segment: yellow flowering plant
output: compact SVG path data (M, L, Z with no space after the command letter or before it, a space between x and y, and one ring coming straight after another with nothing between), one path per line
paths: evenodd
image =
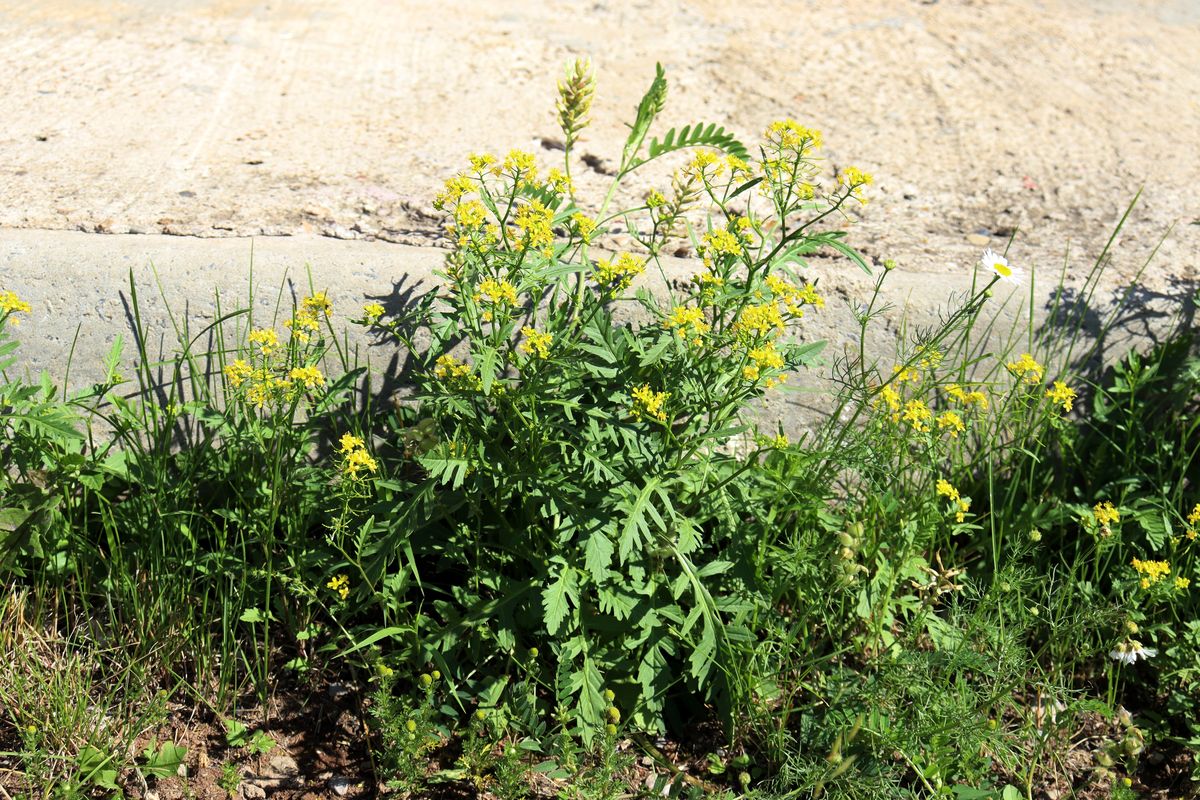
M797 322L826 303L815 279L804 272L806 254L829 249L867 270L867 262L826 226L847 202L861 202L871 178L859 169L826 175L819 158L820 135L790 120L767 128L757 157L730 133L713 124L693 124L651 138L650 127L663 109L668 84L660 68L639 107L608 192L595 206L576 194L574 145L584 133L592 90L588 70L576 66L562 86L558 112L567 142L562 169L548 171L531 152L473 156L435 198L454 247L440 273L443 285L391 318L371 308L362 322L394 335L413 356L418 412L400 426L432 423L429 445L414 455L423 472L413 491L423 505L435 501L454 522L401 533L419 562L445 546L469 555L470 590L457 595L464 612L500 600L496 585L522 583L530 590L489 634L502 649L551 640L563 674L576 676L557 688L582 736L600 724L605 705L593 690L598 677L624 677L641 727L661 727L662 691L677 668L704 698L719 698L737 690L722 677L742 615L720 611L714 593L725 583L732 529L715 523L715 511L750 463L787 448L785 436L756 434L745 409L816 359L823 343L798 339ZM698 243L697 278L680 289L650 294L640 286L661 269L664 249L685 234ZM625 178L667 154L688 151L665 191L652 191L643 202L614 211ZM378 544L363 568L370 575L403 568L387 544ZM610 231L618 222L630 232L633 247L608 248ZM748 430L752 452L728 456L725 445ZM457 630L442 633L440 641L476 641ZM642 323L623 321L640 311Z

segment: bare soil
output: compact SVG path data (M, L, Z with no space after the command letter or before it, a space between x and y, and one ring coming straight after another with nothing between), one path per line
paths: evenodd
M1019 228L1013 259L1055 277L1070 249L1074 265L1095 254L1135 192L1145 190L1117 253L1114 277L1129 278L1173 223L1148 282L1163 291L1193 280L1200 269L1200 8L1191 0L722 0L558 0L481 3L464 0L125 0L0 0L0 201L0 227L218 236L314 234L426 244L439 242L439 225L428 199L470 151L536 149L556 160L553 97L559 67L578 56L594 58L600 76L592 126L580 149L602 159L619 153L625 124L660 60L672 81L665 123L718 122L751 142L772 119L791 116L824 131L831 167L854 163L877 174L876 199L864 212L854 240L875 258L894 257L911 270L935 272L974 261L983 246L1003 246ZM581 177L585 185L600 186L606 178L592 169Z

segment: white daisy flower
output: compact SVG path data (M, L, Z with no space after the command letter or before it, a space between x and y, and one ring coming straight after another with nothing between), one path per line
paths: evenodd
M1003 281L1018 285L1024 280L1024 274L1021 269L1011 266L1005 257L996 253L989 248L984 253L980 262L982 267L991 271Z
M1136 640L1129 639L1118 645L1114 650L1109 653L1109 657L1114 660L1127 665L1134 664L1139 658L1145 660L1157 655L1157 649L1145 647Z

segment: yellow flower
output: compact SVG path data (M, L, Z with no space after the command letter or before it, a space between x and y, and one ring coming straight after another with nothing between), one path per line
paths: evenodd
M314 315L322 314L327 318L331 316L332 312L332 305L325 292L319 292L314 295L303 298L301 305L302 309Z
M1197 503L1186 519L1190 524L1194 525L1200 522L1200 503Z
M487 209L479 200L471 200L460 204L455 208L454 215L455 222L461 229L474 230L481 228L487 220Z
M570 178L564 173L555 167L549 170L547 178L547 185L554 191L561 194L573 191L573 184Z
M910 367L905 367L898 365L894 365L893 372L897 383L912 382L919 382L921 378L920 374L917 370Z
M384 307L378 303L370 303L363 306L364 317L367 324L372 325L379 321L385 312Z
M244 360L239 358L224 367L223 371L227 379L234 388L238 387L253 373L253 369L249 363Z
M303 383L306 388L311 389L324 384L325 380L318 368L310 365L291 369L289 375L291 380Z
M444 210L447 206L457 204L463 195L474 189L474 181L465 175L456 175L446 181L444 190L436 195L433 204L436 209Z
M944 478L939 478L936 484L936 491L938 495L946 497L956 504L959 501L960 497L958 490Z
M331 579L325 586L337 593L342 601L346 600L349 594L349 580L347 576L343 575L339 575Z
M956 438L960 432L964 431L965 427L961 418L956 412L950 411L946 411L939 415L936 420L939 429L949 431L951 437Z
M248 336L249 343L252 345L257 345L260 351L263 356L269 356L278 346L278 338L276 332L272 329L257 329L251 331Z
M705 265L711 268L713 263L713 256L718 255L735 257L743 255L742 244L737 235L726 229L718 229L706 234L702 238L701 251Z
M434 376L438 379L443 381L453 388L464 389L477 389L481 384L480 379L474 374L470 365L460 362L451 355L446 354L439 357L435 363Z
M602 259L597 262L594 278L600 287L616 292L620 292L626 290L635 278L644 271L646 262L643 258L627 253L621 253L614 262Z
M1107 526L1120 521L1120 511L1109 501L1105 501L1098 503L1093 507L1093 514L1096 522L1102 526Z
M747 356L754 363L743 368L743 375L746 380L755 381L760 377L760 370L775 370L782 369L785 364L783 357L777 351L773 343L768 342L763 345L749 350Z
M576 212L571 217L571 221L575 223L576 229L581 239L589 242L596 227L596 221L580 212Z
M340 439L340 452L344 454L360 448L364 448L365 444L363 439L349 433L344 433Z
M1132 565L1135 570L1141 577L1141 583L1144 589L1158 582L1167 576L1170 572L1170 567L1167 561L1145 561L1135 558L1132 561Z
M898 413L901 407L901 395L890 385L886 385L880 391L875 403L877 407L881 405L886 404L889 410L897 415L893 421L898 421Z
M1181 576L1177 576L1174 580L1174 588L1177 590L1184 590L1188 588L1190 584L1190 579Z
M31 312L31 307L29 303L21 300L14 292L7 290L0 290L0 317L5 317L11 320L11 323L15 326L19 324L20 320L13 315L17 313L23 313L27 314Z
M957 501L956 521L960 523L964 522L966 513L968 513L970 509L971 503L971 499L961 499Z
M542 251L544 255L552 255L552 246L554 241L553 224L554 212L539 201L534 200L518 208L513 222L521 233L521 243L526 248Z
M725 164L713 150L700 150L686 168L685 172L701 177L705 177L707 172L710 177L719 176L724 170ZM709 170L710 166L714 168Z
M1020 381L1033 385L1041 383L1044 371L1044 367L1034 360L1030 353L1024 353L1017 361L1009 362L1006 366L1009 372Z
M501 172L507 173L513 176L520 185L537 183L537 175L536 156L531 153L514 149L509 152L500 168Z
M673 310L671 315L663 321L663 325L666 329L677 331L679 338L691 338L693 342L698 344L701 336L709 330L710 326L705 320L704 311L699 308L691 308L683 306L677 306Z
M534 328L529 326L523 326L522 333L527 339L520 344L518 349L526 354L535 355L540 359L547 359L549 355L549 349L553 339L552 333L538 331Z
M733 329L740 335L749 335L753 337L759 337L784 330L785 324L777 305L773 302L765 304L746 306L738 317Z
M918 432L924 432L929 430L928 421L932 418L932 413L923 401L914 399L908 401L905 405L902 417L905 421L909 422L913 429Z
M764 134L764 138L778 149L787 149L802 153L807 150L818 148L822 145L822 136L819 131L801 125L791 119L772 122Z
M470 154L469 160L471 171L477 174L481 174L487 171L494 166L497 160L494 155L486 154Z
M1061 381L1055 381L1052 388L1048 389L1045 396L1054 403L1061 406L1065 412L1070 412L1073 407L1073 403L1077 395L1074 389L1071 388Z
M292 336L302 342L309 342L310 334L319 330L320 326L318 318L312 309L302 308L296 312L293 318L284 321L284 326L289 329Z
M864 204L867 202L863 195L863 187L873 183L873 176L854 166L847 166L838 176L839 184L847 188L850 194Z
M481 297L493 304L515 306L517 302L517 295L515 287L506 280L496 280L492 278L487 278L481 282L476 298L477 302Z
M347 454L343 469L346 475L353 479L359 479L359 472L368 472L373 473L377 471L377 462L368 454L366 450L360 448Z
M667 417L664 406L671 394L664 392L654 392L647 383L635 388L631 392L633 400L632 414L635 419L640 419L643 415L661 422L666 422Z

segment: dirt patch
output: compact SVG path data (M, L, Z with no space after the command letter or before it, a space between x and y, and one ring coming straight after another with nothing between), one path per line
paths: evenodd
M526 147L555 160L554 84L560 64L581 55L595 58L600 82L591 128L579 153L603 158L619 152L625 124L659 60L667 66L671 87L666 122L716 121L751 141L772 118L792 116L825 131L831 167L857 163L877 175L876 201L865 209L854 239L870 253L924 272L971 264L983 245L1001 246L1019 229L1013 259L1055 277L1068 251L1094 254L1139 186L1144 196L1117 252L1115 276L1130 277L1172 222L1151 281L1159 288L1200 273L1200 149L1200 14L1189 0L819 0L792 4L597 0L504 3L434 2L186 0L49 0L34 4L0 0L0 100L7 117L0 139L0 226L216 236L308 233L424 244L440 241L431 195L468 152ZM586 191L604 185L602 159L580 175ZM635 190L665 179L647 172Z

